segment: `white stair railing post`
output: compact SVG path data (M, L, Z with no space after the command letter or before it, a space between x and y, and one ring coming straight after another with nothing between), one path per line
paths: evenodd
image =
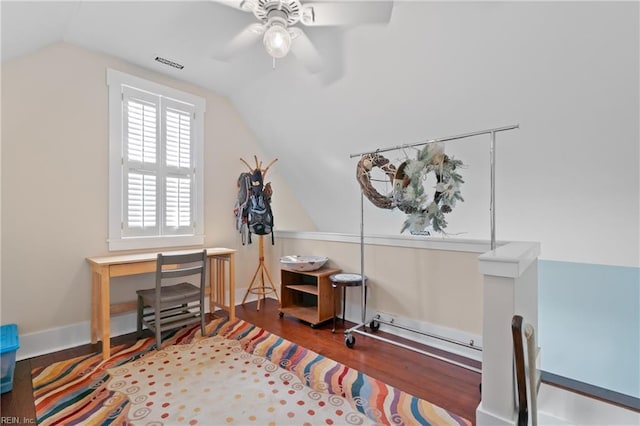
M483 300L483 350L482 373L482 399L476 411L476 425L481 426L515 425L517 420L517 412L515 404L515 385L513 363L513 346L511 330L511 321L515 314L521 315L537 332L538 326L538 302L537 261L540 251L540 243L523 243L518 242L506 244L479 256L479 268L484 277Z

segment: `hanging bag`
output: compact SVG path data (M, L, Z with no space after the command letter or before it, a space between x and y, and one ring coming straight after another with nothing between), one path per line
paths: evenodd
M249 234L248 223L248 216L251 194L251 175L246 172L242 172L238 178L237 183L238 193L234 209L235 221L235 227L241 235L242 244L245 245L248 239Z
M250 191L251 193L249 203L248 214L247 218L249 243L251 243L251 234L262 235L266 235L271 234L272 238L272 244L274 244L273 227L274 223L273 216L270 204L271 198L271 188L269 184L265 185L263 183L262 173L260 169L256 169L251 173L250 184L251 186Z

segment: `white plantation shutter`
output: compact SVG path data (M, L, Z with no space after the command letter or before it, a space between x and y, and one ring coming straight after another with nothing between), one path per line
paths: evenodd
M192 162L192 136L193 106L126 86L123 91L125 157L123 163L123 176L125 184L123 231L123 236L183 235L193 233L192 182L195 168Z
M151 90L142 90L122 83L118 94L110 81L110 109L120 106L120 130L112 123L112 134L121 133L119 148L111 134L111 171L119 167L118 175L111 179L110 202L110 217L120 210L119 236L114 230L115 218L110 218L110 247L125 248L142 248L144 244L154 247L168 247L179 243L191 245L203 241L202 230L203 213L202 162L202 124L195 126L196 117L204 111L203 99L193 97L197 102L192 103ZM171 237L171 242L150 243L149 237L160 239ZM108 81L112 75L122 79L125 75L109 69ZM127 244L138 238L144 238L143 243ZM143 80L129 76L142 85ZM167 88L171 94L180 93ZM117 93L121 99L112 99ZM115 114L110 114L111 120L115 120ZM120 192L120 202L115 198ZM116 155L119 151L119 165ZM122 191L114 191L118 186Z
M178 103L171 100L164 100L162 107L164 122L164 132L165 138L164 151L164 166L166 171L165 184L164 226L167 233L191 232L193 219L192 202L193 198L192 191L193 187L192 182L194 178L194 166L192 162L192 126L193 110L190 106Z
M157 138L159 131L157 115L158 107L156 100L147 95L147 100L143 99L141 92L135 97L136 93L130 89L125 88L124 93L125 123L125 138L127 161L146 163L156 163L157 142Z
M138 229L140 234L144 229L148 232L157 228L157 216L158 212L157 205L157 188L155 175L147 175L133 172L129 172L126 177L127 186L127 202L126 206L127 216L127 228Z
M166 217L165 226L172 228L190 227L191 222L191 178L167 177L166 182Z
M165 119L165 127L166 140L164 156L167 173L165 184L166 195L165 200L165 214L164 226L170 230L189 229L192 223L192 186L193 172L192 156L191 119L194 113L184 106L167 100L163 105L163 115Z
M166 132L167 136L166 147L166 158L167 166L172 167L187 168L191 167L191 126L190 117L187 113L168 107L165 112L166 118Z
M124 194L124 202L123 235L131 236L155 235L159 233L158 216L161 210L157 208L158 199L162 196L158 193L157 177L158 173L157 155L160 137L159 98L145 92L126 87L123 90L124 157L123 162Z

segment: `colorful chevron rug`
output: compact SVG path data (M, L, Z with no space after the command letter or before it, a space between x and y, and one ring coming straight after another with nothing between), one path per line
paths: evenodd
M469 421L421 399L412 396L242 320L217 319L207 324L206 337L201 336L199 327L183 329L165 338L162 351L154 351L152 338L141 339L132 346L112 347L112 357L105 361L97 354L67 360L33 371L33 387L38 425L61 424L219 425L229 424L248 425L386 424L423 425L470 425Z

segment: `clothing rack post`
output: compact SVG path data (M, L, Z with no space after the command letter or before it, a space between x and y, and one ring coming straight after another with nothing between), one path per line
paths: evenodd
M364 273L364 194L361 190L361 212L360 235L360 247L361 251L360 256L360 267L362 283L361 287L362 295L361 301L363 301L362 306L361 318L362 324L366 324L366 281Z
M490 145L489 149L490 159L490 240L490 250L496 250L495 225L495 153L496 133L520 128L518 124L506 126L499 127L413 143L378 149L371 151L350 154L350 158L358 157L367 154L378 153L415 147L434 143L452 141L486 134L490 134ZM362 297L362 323L345 330L345 344L349 347L354 347L355 339L352 333L357 333L420 353L480 373L482 372L478 369L432 353L360 330L367 325L366 316L366 288L364 268L364 194L361 190L361 220L360 233L361 257ZM374 331L378 329L380 323L412 332L463 346L472 349L481 351L482 349L471 342L467 343L398 325L391 322L383 321L378 314L370 323L370 328Z
M490 225L491 232L490 239L491 237L490 249L494 251L496 247L495 224L495 131L491 131L490 150L490 174L491 172L490 181Z

